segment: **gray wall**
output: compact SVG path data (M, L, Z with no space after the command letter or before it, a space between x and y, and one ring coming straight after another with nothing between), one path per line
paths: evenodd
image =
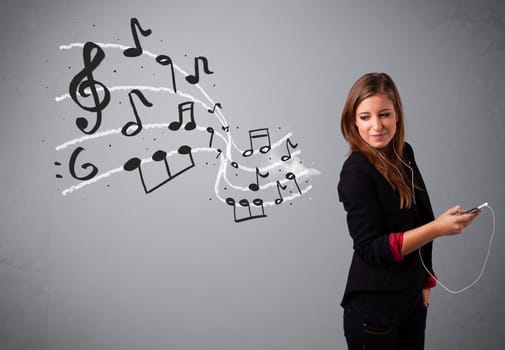
M406 109L407 139L414 147L437 214L458 203L467 208L488 200L497 213L496 234L487 268L479 284L464 293L452 296L438 287L433 292L427 332L427 349L502 349L505 344L505 325L503 236L505 116L505 7L503 1L143 1L3 1L1 10L0 97L1 210L0 215L0 345L1 349L243 349L344 349L340 302L352 249L343 211L336 194L337 175L348 149L339 132L339 115L348 89L357 77L368 71L387 71L398 84ZM140 39L145 50L169 55L180 68L191 73L195 56L206 56L214 74L202 76L201 86L215 102L221 102L231 135L239 148L247 148L249 129L269 128L273 143L290 133L300 152L287 164L277 165L284 143L266 155L256 154L247 160L235 152L233 159L252 169L276 163L267 181L274 184L288 171L309 171L298 179L304 195L298 195L293 182L284 182L293 200L265 207L265 217L234 223L232 207L217 198L246 196L251 194L215 181L222 161L213 150L194 153L195 166L155 191L145 195L136 173L119 172L63 196L62 191L81 182L69 174L69 156L79 145L85 148L78 158L76 172L81 176L89 171L79 168L84 161L94 163L101 173L121 166L130 157L148 158L155 149L175 150L183 143L195 148L208 148L209 134L203 130L173 132L167 129L145 129L134 137L110 135L55 150L62 143L84 136L75 125L76 117L96 118L68 98L56 103L55 98L68 92L70 82L83 67L82 48L59 50L62 44L92 42L133 45L129 20L134 16L153 33ZM475 278L484 258L491 229L491 215L487 210L464 235L437 240L433 260L440 279L453 288L461 288ZM108 86L146 85L170 87L169 67L160 67L151 57L126 58L119 49L107 48L105 62L92 73ZM168 93L144 92L154 105L151 109L134 100L145 123L168 123L177 116L177 104L184 100ZM120 127L133 118L126 91L115 91L104 115L100 132ZM199 127L216 129L215 148L226 147L217 119L200 105L195 113ZM227 162L229 183L246 188L255 173L232 169ZM203 94L177 74L179 89L203 100ZM275 186L257 192L266 202L275 199ZM152 162L145 164L150 177L162 176Z

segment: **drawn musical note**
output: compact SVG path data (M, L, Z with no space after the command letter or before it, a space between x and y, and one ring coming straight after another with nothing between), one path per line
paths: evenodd
M275 199L275 204L278 205L282 203L283 201L284 200L280 190L285 190L287 187L287 185L282 185L278 180L276 183L277 189L279 196L280 197Z
M233 206L234 221L237 223L253 219L266 217L264 210L263 200L258 198L253 200L254 205L261 208L261 213L259 214L253 215L251 209L251 205L247 199L243 199L239 201L239 205L248 209L248 215L241 218L237 218L237 212L236 214L237 208L236 202L233 198L229 197L225 199L228 205Z
M244 157L248 157L252 155L254 151L253 144L253 140L262 138L266 138L267 139L267 143L261 147L259 149L260 153L264 154L270 151L271 147L271 144L269 132L268 128L259 128L261 129L257 129L251 130L249 131L250 147L251 148L246 150L242 153Z
M219 108L222 109L222 105L219 103L215 103L213 109L208 109L208 112L214 114L217 106Z
M171 70L172 84L174 92L175 93L177 93L176 82L175 77L174 66L173 62L169 56L163 55L158 55L155 59L157 63L158 63L164 66L170 66Z
M149 29L143 30L141 27L137 18L131 18L130 23L131 32L134 39L134 43L135 47L126 48L123 52L124 56L129 57L137 57L143 54L143 50L139 40L138 35L137 28L144 37L148 36L153 32Z
M200 56L199 57L195 57L194 61L195 73L194 75L189 75L185 78L188 83L192 84L196 84L198 83L200 78L199 71L199 61L201 61L203 65L203 67L204 73L209 74L213 74L213 72L209 70L208 65L208 61L206 57Z
M288 154L289 155L283 155L281 158L282 161L286 161L290 159L291 159L290 145L292 149L293 149L297 148L298 144L293 144L289 138L286 141L286 146Z
M263 173L265 174L260 173L259 169L260 168L256 167L256 182L249 185L249 189L252 191L258 191L260 187L259 186L259 177L264 178L268 177L269 176L269 172Z
M232 163L231 161L231 166L236 169L240 168L239 167L238 163L233 161Z
M106 56L102 48L92 42L85 42L83 49L83 54L84 68L78 73L74 77L71 81L69 87L69 93L73 101L79 105L83 109L90 112L96 112L96 121L93 127L89 130L85 130L88 126L88 120L83 117L76 118L76 125L80 130L86 134L92 134L96 132L100 126L102 118L102 112L106 107L110 101L110 91L104 84L98 81L94 80L93 72L99 65ZM77 91L81 97L86 98L90 96L90 90L94 104L91 106L84 106L79 100L77 96ZM103 95L101 99L98 91L99 89L103 91ZM92 54L93 50L97 51L93 57Z
M124 125L121 131L124 136L134 136L138 134L142 129L142 123L137 111L132 95L136 95L144 105L148 107L152 107L154 105L149 101L148 101L141 91L137 89L132 89L128 94L130 103L132 107L134 115L136 120L128 122ZM132 131L128 131L131 127L135 127Z
M69 170L71 175L76 179L85 181L88 180L92 179L98 172L98 168L94 165L90 163L85 163L80 167L83 169L91 168L91 171L87 174L89 175L82 176L78 176L75 171L75 166L76 160L79 155L84 149L83 147L77 147L73 152L70 158L69 165Z
M212 146L212 143L215 131L214 130L212 127L209 127L205 130L210 133L209 148L213 147Z
M302 191L301 191L297 181L296 178L295 174L291 172L287 172L285 176L287 180L293 180L293 181L295 184L300 195L302 195Z
M156 162L163 162L167 176L165 180L150 188L146 184L142 170L141 159L135 157L130 159L124 164L123 169L126 171L130 172L138 169L142 185L146 194L150 193L167 183L179 175L194 167L195 165L192 155L190 146L184 145L177 150L179 155L189 155L190 164L172 175L168 162L167 158L167 154L165 151L161 150L156 151L152 156L152 160Z
M179 120L175 121L169 124L169 129L174 131L179 130L182 124L183 119L183 115L185 111L189 111L190 113L190 121L186 123L184 129L190 131L188 130L192 130L196 128L196 124L194 118L194 102L190 102L179 103L178 107Z

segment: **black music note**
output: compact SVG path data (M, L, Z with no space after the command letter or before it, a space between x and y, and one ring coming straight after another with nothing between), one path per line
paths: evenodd
M248 157L252 155L254 151L253 146L253 141L254 139L265 138L267 139L267 144L261 147L260 147L259 151L264 154L270 151L271 147L271 144L269 132L268 128L259 128L261 129L257 129L251 130L249 131L250 147L251 148L246 150L242 153L244 157Z
M78 156L84 149L83 147L77 147L73 152L70 158L69 165L69 170L71 175L76 179L86 181L84 180L89 180L93 178L98 172L98 168L94 165L90 163L85 163L80 167L83 169L91 168L91 171L87 174L89 175L82 176L78 176L75 171L75 166L76 160Z
M231 161L231 166L236 169L240 168L239 167L238 163L237 163L233 161L232 163Z
M144 105L148 107L152 107L154 105L149 101L147 100L141 91L137 89L132 89L128 94L130 103L132 107L136 121L131 121L126 123L123 127L121 132L125 136L134 136L138 134L142 129L142 123L137 111L132 95L136 95ZM133 131L129 132L130 127L134 127Z
M215 103L213 109L208 109L208 112L211 113L215 113L216 107L217 107L221 109L222 109L222 107L221 103Z
M69 93L73 101L79 105L83 109L90 112L96 112L96 121L94 126L88 131L84 130L88 127L88 122L86 118L80 117L76 119L76 125L80 130L86 134L92 134L96 132L100 126L102 117L102 112L110 101L110 91L104 84L98 81L94 80L92 72L96 69L105 57L105 54L102 48L92 42L85 42L83 49L83 54L84 68L78 73L74 77L71 81L69 87ZM81 97L85 98L90 97L89 90L93 98L94 105L89 107L85 106L78 100L77 91ZM103 90L103 95L101 100L98 90ZM92 57L92 50L96 50L96 54Z
M190 146L184 145L177 150L180 155L189 155L190 164L186 167L173 174L171 173L168 162L167 158L167 154L165 151L161 150L156 151L152 156L153 161L158 162L164 162L165 170L167 174L167 178L158 184L150 188L147 187L142 170L141 159L135 157L130 159L124 164L123 169L126 171L130 172L138 169L142 185L146 194L148 194L162 186L176 177L181 174L194 167L195 165L192 155Z
M174 93L177 93L175 76L174 67L174 65L170 57L165 55L159 55L155 58L156 62L157 62L162 65L165 66L169 65L171 69L172 83Z
M249 185L249 189L252 191L258 191L260 187L259 184L259 177L265 178L269 176L269 172L263 173L265 174L260 173L259 169L260 168L256 167L256 182Z
M199 66L198 62L201 61L203 65L203 67L204 73L209 74L213 74L213 72L209 70L208 65L208 61L206 57L200 56L199 57L195 57L194 62L195 70L195 74L186 76L186 81L191 84L196 84L198 83L200 78L199 73Z
M190 131L188 130L192 130L196 128L196 124L194 120L194 102L189 101L191 102L186 102L178 104L178 109L179 119L178 121L174 121L168 125L170 130L175 130L173 131L179 130L182 124L183 116L184 112L186 111L190 111L190 121L186 123L184 129Z
M291 172L287 172L285 176L287 180L293 180L295 184L300 195L302 195L302 191L301 191L297 181L296 178L295 174Z
M287 185L284 185L284 186L278 181L277 180L276 184L279 196L280 197L275 199L275 204L278 205L282 203L283 201L283 197L280 190L285 190L287 187Z
M234 221L237 223L253 219L266 217L264 210L263 201L262 199L254 199L253 202L254 205L261 208L261 213L259 214L253 215L251 209L250 203L247 199L243 199L239 201L240 206L243 207L247 207L249 216L245 216L241 218L237 218L237 214L236 213L237 207L236 202L233 198L229 197L227 198L226 199L226 203L231 206L233 206Z
M140 26L139 21L135 18L131 18L130 23L131 30L134 41L135 47L131 47L124 50L123 52L124 56L129 57L137 57L143 54L143 50L139 40L137 30L138 29L142 35L142 36L146 37L148 36L153 32L149 29L143 30Z
M205 130L210 133L209 148L213 147L212 146L212 143L215 131L214 130L212 127L209 127Z
M282 162L283 161L286 161L290 159L291 159L290 145L293 149L297 148L298 144L294 144L290 141L289 137L286 141L286 146L288 153L288 155L285 155L281 157Z

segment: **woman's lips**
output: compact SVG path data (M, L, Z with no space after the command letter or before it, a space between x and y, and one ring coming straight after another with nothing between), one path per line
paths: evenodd
M381 138L387 135L386 133L381 133L383 134L379 134L371 135L371 137L376 138Z

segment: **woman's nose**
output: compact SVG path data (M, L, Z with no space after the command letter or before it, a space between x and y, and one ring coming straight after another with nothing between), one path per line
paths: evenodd
M375 117L374 117L372 121L373 125L373 128L376 130L380 130L382 127L382 123L380 119L381 118Z

